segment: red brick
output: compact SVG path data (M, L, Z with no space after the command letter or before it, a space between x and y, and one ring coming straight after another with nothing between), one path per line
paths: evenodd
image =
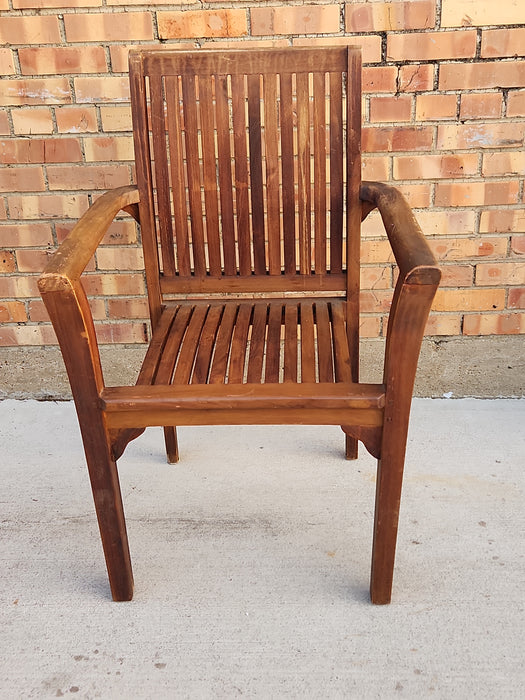
M0 111L0 135L6 136L5 135L10 135L10 126L8 118L7 112L3 111Z
M384 289L389 289L392 285L392 272L390 267L380 266L361 266L361 289L369 290Z
M460 287L471 287L473 283L474 273L474 269L473 265L465 264L442 264L441 267L442 276L441 281L441 288L451 287L455 288Z
M506 255L508 239L506 237L494 238L479 237L473 238L446 238L444 237L438 240L428 240L429 245L437 259L446 261L455 260L461 260L474 258L505 257Z
M478 263L476 266L476 285L482 286L487 285L523 285L525 278L525 262L518 262L506 262Z
M511 237L511 248L512 252L518 255L525 255L525 235L515 235ZM525 283L525 278L524 281Z
M71 42L95 42L120 41L145 41L154 39L152 17L150 12L114 12L99 14L64 14L64 21L66 33L66 41Z
M395 179L409 180L451 178L458 178L476 174L478 170L478 154L457 154L427 155L421 156L401 156L393 158L393 174Z
M0 228L0 239L3 245L10 247L35 247L52 245L53 239L51 228L49 224L39 223L30 223L32 224L2 225Z
M45 250L31 250L19 249L16 254L18 269L20 272L39 273L44 269L53 251Z
M454 150L506 148L523 148L525 137L525 124L517 122L518 123L493 123L485 124L481 123L458 125L438 125L437 149L442 150Z
M463 331L464 335L482 335L505 334L519 334L525 332L525 314L516 313L504 314L469 314L465 315L463 325Z
M66 106L55 108L55 115L58 131L60 133L80 133L97 132L98 128L96 110L95 106Z
M415 209L420 208L427 209L430 205L431 189L431 185L426 183L424 184L417 184L413 183L407 184L397 183L398 188L407 200L411 207Z
M102 0L13 0L13 8L16 9L62 8L66 7L71 8L77 8L98 7L102 6ZM127 4L132 4L131 2L127 2Z
M110 106L100 106L100 115L102 126L104 132L123 131L131 131L132 126L131 107L130 105L115 105Z
M144 270L144 262L141 248L134 247L128 248L122 247L99 247L97 251L97 268L100 270Z
M410 127L368 127L363 129L363 149L365 152L420 151L429 151L432 147L432 139L433 133L431 127Z
M393 66L364 66L362 76L362 89L364 93L392 92L396 92L397 69Z
M130 98L129 80L128 77L120 77L116 76L108 77L82 77L74 79L75 93L77 103L104 102L129 102Z
M520 288L513 288L509 290L508 301L508 308L513 309L525 309L525 286Z
M47 169L48 181L50 190L85 190L108 189L114 188L130 184L129 168L125 165L98 165L94 166L83 164L78 166L49 166Z
M520 91L510 91L508 96L507 115L509 117L520 117L525 116L525 89Z
M374 338L380 336L381 328L381 319L376 317L362 316L361 315L359 323L359 333L361 338Z
M483 154L483 159L482 174L486 176L495 176L514 175L523 176L525 173L525 151L513 151L511 152L505 152L487 153Z
M44 139L33 139L25 138L23 139L10 139L0 140L0 163L12 164L33 163L44 163Z
M507 28L503 29L486 30L482 31L481 54L482 58L505 57L516 57L525 55L525 28Z
M6 250L0 250L0 273L5 274L15 272L16 268L16 262L14 254L10 251Z
M61 163L78 162L82 161L82 154L80 146L80 142L78 138L67 137L57 138L43 139L44 145L44 163Z
M108 273L94 273L83 276L83 283L87 293L91 296L111 296L115 295L126 296L139 296L144 294L145 290L143 275L138 273L122 273L118 274Z
M477 32L473 31L430 32L403 34L389 34L387 41L387 60L404 61L426 61L448 59L470 58L475 56L476 52Z
M335 33L339 32L340 10L339 5L335 3L330 5L318 5L304 4L297 6L264 7L262 8L252 7L250 11L251 17L251 32L252 36L269 35L312 34Z
M370 98L370 122L389 122L410 121L412 109L412 99L406 95L394 97L374 97Z
M38 134L49 134L53 133L53 122L50 108L46 107L39 107L35 108L21 108L11 110L14 130L15 134L25 135Z
M16 71L13 54L12 50L7 48L0 48L0 73L4 76L11 75L16 73Z
M22 302L14 301L8 301L6 302L0 302L0 323L18 323L27 321L27 316L25 306Z
M519 181L490 181L488 182L440 183L436 184L435 202L436 206L474 206L512 204L518 202L519 190Z
M360 308L362 313L380 313L388 312L391 305L393 290L363 290L360 295Z
M108 312L109 318L116 319L122 318L127 319L145 319L149 317L148 305L146 299L108 299Z
M307 37L293 38L291 43L295 46L337 46L342 45L346 46L350 43L361 47L362 57L363 64L382 62L382 47L381 36L377 35L351 35L353 36L335 37L331 36L327 37Z
M51 326L35 325L22 325L18 326L6 326L0 329L0 346L14 346L51 345L57 343L56 337Z
M446 211L433 211L435 210L417 212L417 219L425 234L429 236L438 235L459 235L472 234L477 231L477 219L475 211L465 210L457 210L449 209Z
M461 315L431 313L425 328L425 336L450 336L459 335L461 332Z
M0 169L0 192L18 192L45 191L45 186L42 167L4 167Z
M101 136L99 137L84 138L84 145L86 161L91 162L108 161L112 162L126 160L134 160L134 153L132 136Z
M47 47L19 49L19 55L22 74L31 75L85 73L98 73L107 71L107 67L104 48L100 46L86 46L82 47Z
M442 0L442 6L441 27L476 26L522 24L524 21L522 0L508 0L498 3L493 0Z
M475 119L498 118L501 116L503 101L503 95L499 92L491 93L466 93L461 95L460 114L460 119Z
M53 44L61 42L58 16L44 15L42 16L6 16L0 17L0 43L4 44L17 45Z
M422 64L418 65L407 65L399 67L399 90L402 92L419 92L432 90L434 85L434 66L431 64Z
M416 96L416 121L429 121L445 119L455 119L457 108L457 96L452 94L447 94L443 95L437 94L426 94Z
M183 10L176 12L157 12L159 39L214 37L236 37L246 35L248 31L247 24L246 10L242 9L220 9L216 10ZM252 29L252 33L257 34Z
M438 289L432 307L436 311L479 311L500 310L504 309L505 303L505 289L486 290L482 289L463 289L459 290L449 289Z
M71 103L72 99L69 84L67 78L48 78L44 79L27 79L13 80L9 79L0 81L0 106L21 105L62 104Z
M148 338L147 334L148 332L146 323L128 323L115 323L97 324L95 328L98 342L100 344L107 344L122 343L126 344L145 343Z
M455 63L445 63L440 66L439 90L461 90L495 88L505 88L522 87L525 83L525 60L516 60L511 63L501 62Z
M480 233L500 233L525 232L525 210L494 210L482 212L480 222Z
M40 296L37 283L38 277L25 275L21 276L10 275L12 276L4 277L0 276L0 298L7 298L20 299Z
M362 177L364 180L381 181L389 180L389 158L382 156L375 156L365 155L362 160Z
M435 24L435 2L423 1L407 2L345 3L345 27L347 32L384 31L393 31L407 29L424 29L433 28Z
M88 200L86 195L44 195L40 196L36 195L12 196L8 198L10 212L12 219L28 220L33 219L68 218L78 219L88 208Z

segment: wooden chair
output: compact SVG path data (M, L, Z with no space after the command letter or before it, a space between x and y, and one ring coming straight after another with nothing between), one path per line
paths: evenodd
M394 187L360 181L361 67L358 47L221 51L137 50L129 55L137 186L121 187L98 198L51 259L40 279L40 289L61 346L79 418L113 598L124 601L132 598L133 580L116 462L128 443L148 426L164 426L169 463L179 460L175 426L213 424L336 424L346 432L346 458L356 459L358 439L378 461L378 469L370 597L375 604L390 601L409 410L420 346L431 303L441 274L404 197ZM118 211L127 211L140 223L152 329L151 341L135 386L105 387L92 316L80 276ZM360 221L378 207L399 269L388 325L383 384L358 384Z

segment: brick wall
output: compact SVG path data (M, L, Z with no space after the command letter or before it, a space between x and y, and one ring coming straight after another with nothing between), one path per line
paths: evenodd
M362 45L364 61L364 178L394 182L406 194L444 270L427 333L441 336L511 334L525 332L525 148L525 4L520 0L431 0L361 2L217 0L208 1L72 0L67 5L61 0L0 0L0 156L0 345L42 345L56 342L37 291L36 280L47 258L95 196L105 189L130 183L133 179L126 55L130 45L163 43L183 46L292 45L354 43ZM85 278L101 342L141 343L145 337L146 303L139 297L144 291L141 253L134 224L125 218L113 224ZM375 214L363 224L363 337L384 336L394 273L392 258Z

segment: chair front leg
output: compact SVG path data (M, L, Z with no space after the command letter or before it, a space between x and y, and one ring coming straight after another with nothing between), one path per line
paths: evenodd
M167 460L168 464L174 464L178 463L179 459L179 455L177 435L176 428L173 426L164 427L164 432Z

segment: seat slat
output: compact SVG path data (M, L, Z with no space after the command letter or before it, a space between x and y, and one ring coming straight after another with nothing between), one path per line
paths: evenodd
M186 331L188 323L193 311L192 306L181 306L178 310L165 345L155 380L155 384L169 384L171 381L182 340Z
M349 349L348 348L348 340L345 325L345 315L343 303L335 300L331 305L332 323L335 366L335 382L351 382L352 378Z
M268 309L266 304L259 303L254 305L253 318L248 361L247 378L247 383L261 383L263 379L263 373L262 375L265 349L267 313Z
M171 326L179 308L177 305L166 309L162 314L158 325L154 332L147 351L136 383L145 385L154 383L161 358L167 341L170 336Z
M281 334L283 315L283 308L281 303L271 303L268 316L268 327L266 348L265 382L274 383L279 383L281 350Z
M234 326L238 311L238 305L230 303L225 305L223 314L217 336L209 378L209 384L225 383L228 369L228 362L230 355L230 348L232 344L232 338Z
M187 384L190 380L196 354L199 341L206 316L209 308L207 304L204 304L195 306L187 327L183 340L173 379L173 384Z
M252 304L245 303L240 305L237 316L233 336L230 357L230 362L228 374L228 383L233 384L242 383L244 376L247 347L248 337L253 308Z
M202 384L207 383L214 346L224 307L221 305L212 305L209 310L204 323L200 337L192 377L192 383L197 384Z
M297 382L298 375L297 371L298 329L298 305L288 303L285 307L285 329L284 352L284 382Z
M319 371L319 382L334 382L334 372L332 354L332 338L328 306L326 302L318 301L315 306L317 334L318 365Z
M315 338L313 308L311 303L301 303L300 308L301 347L301 383L312 383L316 382L316 371Z

